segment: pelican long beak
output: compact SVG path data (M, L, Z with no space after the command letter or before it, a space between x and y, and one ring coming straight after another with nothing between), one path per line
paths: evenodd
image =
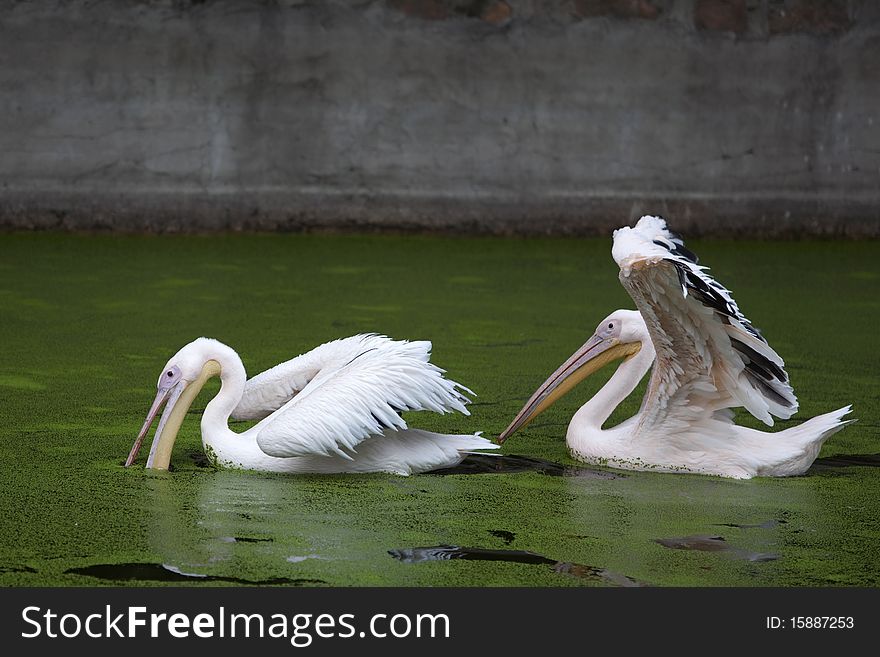
M184 416L188 410L192 400L188 403L178 404L181 396L188 387L189 382L182 380L172 387L172 389L156 430L145 467L149 469L167 470L170 463L171 452Z
M145 421L135 441L125 462L124 466L129 467L133 464L141 448L143 440L152 424L158 412L165 403L170 395L174 387L172 386L165 388L159 388L156 396L149 410Z
M519 429L525 426L569 391L582 380L612 361L633 355L639 351L641 344L637 342L621 343L615 338L603 338L594 334L587 342L570 357L537 389L511 423L497 439L499 445Z
M149 410L145 421L130 451L125 463L125 467L131 466L134 462L141 448L143 440L154 421L156 416L161 408L170 398L172 400L167 404L165 413L163 413L156 436L160 435L161 430L166 422L169 410L173 408L182 391L184 386L182 381L174 385L159 388L156 396ZM151 457L153 450L151 449Z

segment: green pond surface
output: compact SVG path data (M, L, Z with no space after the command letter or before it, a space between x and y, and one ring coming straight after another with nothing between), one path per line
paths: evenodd
M741 481L687 474L628 473L576 465L563 441L570 415L607 380L610 370L594 375L503 446L502 453L561 463L563 468L501 459L498 473L296 476L216 470L207 464L200 446L198 412L218 385L209 383L184 425L168 473L121 467L153 397L160 368L177 349L198 336L215 337L237 349L251 375L333 338L366 332L433 341L433 360L476 393L470 415L408 414L412 426L449 433L483 431L492 438L502 431L539 383L582 343L609 311L633 305L620 286L608 239L526 239L295 235L261 235L130 237L3 233L0 243L0 586L208 584L574 586L643 584L665 586L876 586L880 580L880 408L879 397L880 243L689 241L785 360L802 409L787 425L851 403L858 421L830 439L806 477ZM612 423L637 412L644 384L613 414Z

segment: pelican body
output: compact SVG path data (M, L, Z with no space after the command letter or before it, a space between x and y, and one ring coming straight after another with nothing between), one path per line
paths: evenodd
M396 341L379 335L359 335L327 343L247 380L245 369L236 351L216 340L201 337L182 348L168 361L159 378L157 395L125 464L131 466L159 410L166 404L152 443L146 467L161 470L169 468L172 449L184 417L206 381L219 375L222 388L206 407L201 420L202 445L211 462L222 467L293 473L389 472L404 475L456 465L470 451L498 448L480 435L445 435L409 428L399 413L404 411L425 410L468 413L466 406L468 389L443 377L443 371L429 362L431 342ZM240 434L229 429L228 418L261 420Z
M644 216L634 227L615 230L612 254L620 269L619 279L639 310L617 310L600 322L594 334L539 387L499 438L499 443L532 420L583 379L610 362L622 361L606 385L576 412L567 429L566 442L573 456L582 461L625 469L701 473L744 479L756 476L786 476L803 474L816 458L824 441L851 421L841 419L852 410L850 406L810 419L802 424L772 434L734 424L732 408L743 407L770 427L774 417L789 419L799 407L782 360L738 308L729 291L708 275L679 237L669 231L662 217ZM639 413L614 427L602 429L612 412L654 367Z

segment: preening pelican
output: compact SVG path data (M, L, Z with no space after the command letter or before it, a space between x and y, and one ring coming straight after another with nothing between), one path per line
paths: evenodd
M186 413L208 378L220 376L221 391L208 403L201 420L202 443L210 460L223 467L294 473L386 472L405 475L456 465L470 451L498 448L480 435L445 435L409 428L399 413L404 411L431 410L440 413L456 411L469 415L464 387L443 377L443 371L429 362L431 343L426 341L407 342L370 334L332 341L266 371L247 381L242 361L233 349L215 340L201 337L182 348L167 362L159 378L157 395L125 464L133 464L141 444L163 403L167 403L156 430L146 468L168 469L173 445ZM239 419L262 419L255 426L239 434L227 428L230 415Z
M645 215L634 228L624 227L614 232L612 255L620 268L619 279L639 310L617 310L601 321L592 337L542 384L499 438L500 443L534 418L586 376L614 360L624 359L608 383L573 415L565 440L575 459L627 469L712 474L735 478L799 475L807 470L818 454L823 441L852 421L842 421L850 406L811 419L797 426L773 434L734 425L732 408L741 406L770 427L774 416L788 420L799 408L781 358L743 315L727 289L710 277L678 236L669 231L663 218ZM615 407L629 395L653 365L653 371L639 413L609 430L601 429Z

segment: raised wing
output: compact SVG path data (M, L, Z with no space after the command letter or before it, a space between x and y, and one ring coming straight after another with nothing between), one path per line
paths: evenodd
M643 406L646 422L662 422L673 412L714 412L741 405L766 424L772 426L772 416L787 419L797 411L798 405L781 358L740 311L730 292L706 273L707 268L699 265L696 256L684 247L682 240L668 230L662 217L645 216L634 227L615 230L612 254L621 269L619 279L635 302L647 325L657 353L657 359Z
M373 334L361 334L328 342L290 360L279 364L247 380L242 398L232 413L232 418L244 420L263 419L283 406L299 393L322 371L334 371L343 367L366 349L380 348L394 341L387 337ZM425 363L429 361L430 343L424 342L411 343L419 348Z
M471 391L443 377L444 371L429 362L431 342L396 341L380 336L357 336L363 338L361 349L342 366L334 368L323 367L300 392L267 418L257 437L257 443L264 452L274 457L290 457L311 454L337 454L347 459L360 442L387 429L403 430L408 426L399 413L406 411L429 410L441 413L456 411L469 415L465 405L469 401L461 391Z

